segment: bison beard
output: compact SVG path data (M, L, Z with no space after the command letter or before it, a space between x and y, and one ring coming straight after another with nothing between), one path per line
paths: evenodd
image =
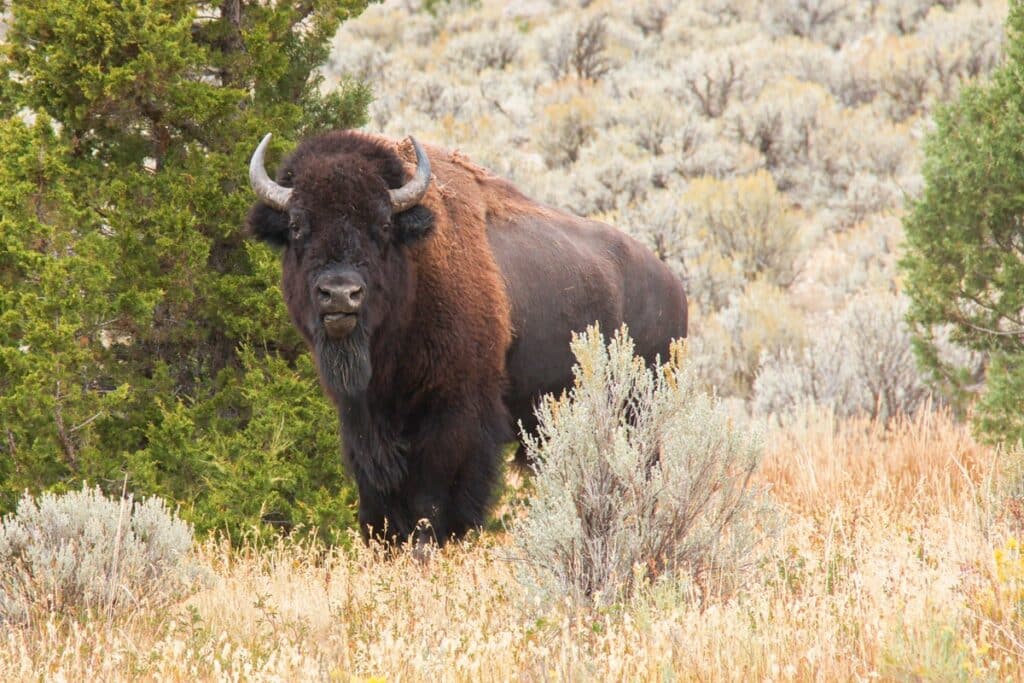
M314 344L320 376L330 392L338 398L361 395L366 391L372 376L372 365L370 357L370 340L364 324L360 322L348 336L340 340L331 339L326 335L322 325L315 325Z

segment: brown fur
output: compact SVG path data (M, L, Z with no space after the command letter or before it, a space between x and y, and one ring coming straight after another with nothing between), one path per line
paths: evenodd
M426 305L417 311L423 326L435 331L439 350L446 347L466 355L447 367L435 362L428 380L436 388L447 391L470 382L503 377L505 370L505 352L511 340L509 303L500 272L492 254L486 235L487 218L497 197L482 191L478 180L451 156L432 146L426 146L432 169L432 182L421 204L435 215L435 229L431 238L418 243L411 249L418 276L418 300ZM407 168L410 177L415 168L411 146L406 144L401 154L409 161Z

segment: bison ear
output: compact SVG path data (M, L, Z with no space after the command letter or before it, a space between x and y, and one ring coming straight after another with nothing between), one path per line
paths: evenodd
M263 203L257 203L250 209L247 220L247 231L249 235L274 247L284 247L288 245L289 227L289 217L287 213L275 209Z
M394 227L394 239L397 244L410 244L426 237L435 228L435 216L431 210L421 205L417 205L409 209L395 214L392 220Z

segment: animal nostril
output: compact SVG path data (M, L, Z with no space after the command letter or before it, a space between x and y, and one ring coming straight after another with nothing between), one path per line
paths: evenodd
M335 314L339 313L356 314L361 307L366 295L365 282L355 276L345 277L332 276L325 278L316 284L313 295L321 312L325 314Z

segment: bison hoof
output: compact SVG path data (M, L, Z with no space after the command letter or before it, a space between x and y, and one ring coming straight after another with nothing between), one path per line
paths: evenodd
M427 541L417 540L412 547L411 554L414 559L419 563L423 565L429 564L434 555L438 550L438 546L432 541Z
M424 518L418 521L415 530L412 535L413 546L411 551L414 558L421 563L427 564L438 549L438 542L435 535L434 527L428 519Z

